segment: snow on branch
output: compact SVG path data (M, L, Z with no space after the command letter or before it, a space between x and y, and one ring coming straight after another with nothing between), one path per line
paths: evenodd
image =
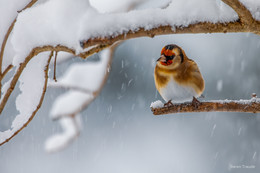
M51 111L52 117L54 119L58 119L64 116L66 117L69 116L74 115L80 112L96 97L103 87L105 83L108 76L112 60L113 55L113 51L109 48L100 52L100 59L98 62L94 62L76 63L72 65L63 76L57 79L57 82L52 81L49 85L52 87L69 89L72 91L64 95L60 96L61 98L56 100ZM72 100L74 100L74 104L72 104Z
M1 44L0 45L1 45L0 54L0 93L1 95L2 87L2 80L8 72L9 71L10 71L12 67L13 69L13 65L11 64L8 65L4 71L2 66L4 55L6 45L9 37L14 27L14 25L17 19L17 17L15 17L11 23L5 34ZM20 12L24 10L33 6L37 1L38 0L32 0L21 10L17 12ZM2 35L1 33L0 35Z
M98 32L100 31L92 32L92 37L89 35L91 31L90 27L85 29L85 39L81 41L82 48L86 48L96 44L111 44L119 40L125 40L133 38L148 36L149 37L153 37L156 35L175 34L192 33L216 33L239 32L249 32L257 34L260 34L260 17L258 9L260 7L260 3L252 3L242 0L243 4L238 0L221 0L225 3L214 1L193 1L189 4L182 1L175 0L165 9L159 9L151 11L135 11L131 13L120 16L116 14L111 14L120 22L114 27L109 27L111 29L104 33ZM136 21L141 15L143 20ZM251 12L243 5L244 3L251 11ZM104 18L108 20L109 15ZM108 26L110 24L106 22ZM130 21L126 19L131 19Z
M7 130L0 133L0 146L7 142L20 132L24 128L29 124L41 106L44 98L47 87L48 75L49 65L52 57L52 53L48 57L46 53L39 55L35 58L29 63L28 62L27 67L24 72L19 79L20 83L19 87L21 91L19 95L16 100L16 108L19 113L15 118L12 123L11 128Z
M56 134L47 139L46 143L45 144L45 150L51 153L57 152L65 148L73 141L77 138L80 132L81 128L81 121L80 116L79 114L74 117L65 117L60 120L60 123L62 127L63 131L62 133Z
M257 95L253 94L252 99L248 100L219 100L203 101L197 106L195 106L191 103L178 103L168 106L162 106L165 104L161 103L163 102L157 101L151 104L151 109L154 115L159 115L177 113L198 112L236 112L255 113L259 113L260 111L260 99L255 96Z
M57 82L52 81L49 85L52 87L69 89L69 91L63 94L56 99L51 110L51 116L53 120L58 120L63 128L63 133L57 134L49 138L46 142L45 147L46 151L51 152L56 152L62 150L72 142L79 136L81 127L81 123L80 119L78 119L80 112L84 110L99 94L104 86L108 77L112 60L114 50L116 45L104 50L100 54L100 60L97 62L89 62L77 64L73 64L67 71L63 77L58 78Z
M14 75L11 79L9 85L9 86L1 97L0 102L1 100L0 107L0 116L8 100L16 85L22 73L25 69L28 63L38 55L41 53L51 51L62 51L67 52L73 54L75 54L75 51L67 47L58 45L59 46L52 47L54 46L50 46L38 47L34 48L28 55L22 63L20 63L16 70Z

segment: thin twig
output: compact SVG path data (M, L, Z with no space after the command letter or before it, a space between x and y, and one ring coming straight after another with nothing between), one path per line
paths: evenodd
M58 52L56 50L55 54L54 65L54 74L53 79L56 83L57 82L56 75L56 64Z
M4 78L7 73L13 68L13 65L11 63L4 71L2 74L2 78Z

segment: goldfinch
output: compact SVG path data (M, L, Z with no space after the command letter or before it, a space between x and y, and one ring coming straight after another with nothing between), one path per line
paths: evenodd
M170 44L165 46L161 51L161 56L157 61L154 73L155 84L156 88L162 97L166 102L165 106L173 103L174 102L181 102L192 101L192 104L195 104L195 106L200 103L196 98L200 96L203 93L205 85L204 84L204 80L196 63L192 60L188 58L183 50L178 46L174 44Z

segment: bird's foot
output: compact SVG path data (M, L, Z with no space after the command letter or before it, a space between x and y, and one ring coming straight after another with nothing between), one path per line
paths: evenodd
M173 104L170 99L168 102L164 104L164 108L165 107L173 106Z
M197 100L194 96L191 104L193 105L191 106L195 106L193 107L198 108L201 104L201 103L198 99Z

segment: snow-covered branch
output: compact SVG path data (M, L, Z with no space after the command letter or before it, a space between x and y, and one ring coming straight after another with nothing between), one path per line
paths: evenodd
M62 51L67 52L73 54L75 54L75 51L64 46L55 46L57 47L49 46L45 46L43 47L37 47L33 49L25 59L24 62L20 63L20 64L18 68L9 85L8 89L4 93L3 97L1 97L0 110L0 115L3 110L9 98L15 87L17 82L21 75L23 71L32 58L37 56L39 54L44 52L53 51Z
M56 152L61 150L75 140L78 136L80 132L81 127L79 118L82 111L87 108L92 101L98 96L105 84L107 80L109 74L114 51L116 44L110 48L103 50L100 54L100 60L97 62L87 62L83 64L76 64L72 65L66 74L55 82L51 82L50 85L52 87L69 89L69 91L63 94L56 99L51 110L51 116L53 120L58 120L63 128L64 132L60 134L56 134L47 140L45 147L48 152Z
M164 106L163 102L157 101L151 104L151 109L154 115L159 115L177 113L198 112L236 112L255 113L259 113L260 111L260 99L255 96L257 95L255 95L249 100L219 100L201 101L199 105L195 106L191 103L179 103L173 104L169 106Z
M28 65L28 67L24 73L22 77L19 78L20 82L20 88L22 92L17 98L16 102L16 106L19 112L19 113L16 117L12 123L11 129L5 131L0 133L0 146L7 142L15 136L24 128L29 124L36 114L40 108L44 99L45 93L47 88L48 76L49 66L51 59L53 55L52 51L46 61L46 56L43 55L39 57L39 61L36 59ZM30 75L32 71L35 73L33 77ZM33 88L35 92L32 92ZM37 81L37 84L34 82ZM42 90L39 88L42 87ZM44 75L40 74L43 73Z
M148 12L145 15L141 12L134 12L129 14L124 17L133 19L129 22L122 19L121 25L120 27L125 29L119 32L117 31L98 35L81 41L82 48L86 48L93 45L100 44L104 45L113 43L120 40L125 40L140 37L153 37L157 35L173 34L194 33L216 33L239 32L249 32L259 34L260 28L260 17L257 10L253 8L254 4L250 4L248 1L240 0L221 0L230 6L234 11L229 8L223 4L214 7L219 11L215 11L215 13L219 13L219 18L210 12L204 9L199 13L201 14L208 12L202 18L197 12L195 16L189 16L189 19L187 21L187 14L185 15L180 14L179 10L175 10L178 8L178 4L172 2L166 9L162 9L157 11L156 15L163 16L160 20L155 20L155 22L148 21L144 21L141 23L136 24L134 28L128 27L132 25L130 22L135 19L134 16L141 16L146 20L146 15L150 15L152 17L156 17ZM182 8L186 8L183 13L188 13L193 14L194 12L193 6L186 5L188 7L182 6ZM241 2L245 3L251 10L251 12L244 6ZM200 6L195 6L199 9ZM237 14L233 12L237 12Z
M4 54L5 48L6 45L9 37L14 27L14 25L16 21L17 17L15 17L15 18L12 22L4 36L4 38L1 45L0 56L0 93L1 95L2 88L2 80L8 72L13 66L14 65L9 64L4 71L3 69L2 71L2 66ZM33 6L37 1L38 0L33 0L27 4L23 9L18 12L20 12L24 10ZM1 99L1 96L0 97Z

